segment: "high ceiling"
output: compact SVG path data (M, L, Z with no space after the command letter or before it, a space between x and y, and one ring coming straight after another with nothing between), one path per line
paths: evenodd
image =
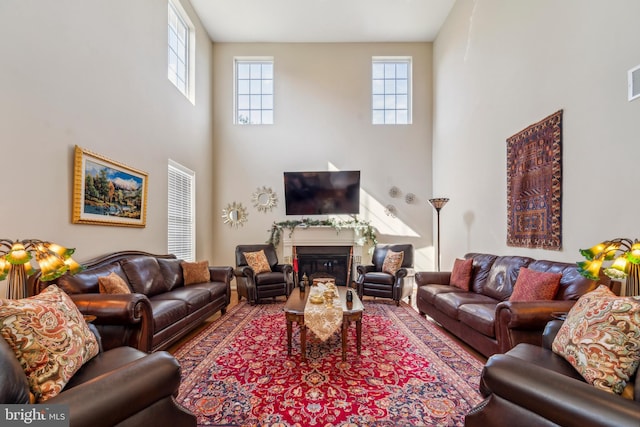
M456 0L190 0L211 39L215 42L415 42L433 41Z

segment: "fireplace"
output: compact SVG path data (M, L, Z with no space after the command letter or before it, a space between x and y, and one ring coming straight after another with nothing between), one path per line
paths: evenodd
M336 284L350 284L356 277L354 265L362 263L362 245L358 244L360 237L353 229L342 229L338 231L334 228L326 226L311 226L309 227L297 227L289 233L283 233L282 240L282 251L284 262L292 264L294 255L299 257L300 254L311 255L315 253L317 257L311 260L307 266L299 266L299 279L306 272L308 276L312 274L324 274L328 277L336 276ZM305 248L312 247L310 251ZM336 255L339 257L331 256L327 255Z
M336 285L344 286L350 283L348 280L351 276L352 260L352 250L351 246L296 246L294 250L298 260L298 277L300 281L305 273L306 273L310 281L314 278L334 278Z

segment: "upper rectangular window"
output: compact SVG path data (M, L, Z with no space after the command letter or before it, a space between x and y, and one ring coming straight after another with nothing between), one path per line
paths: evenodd
M178 1L169 0L168 5L168 78L193 104L194 100L193 94L194 90L193 86L194 66L194 62L193 58L195 50L195 37L194 28L188 16Z
M274 98L274 63L272 58L236 58L234 63L235 85L234 107L235 111L234 118L234 123L239 124L274 124L273 112Z
M372 124L411 124L411 80L412 62L411 57L373 57L372 64Z

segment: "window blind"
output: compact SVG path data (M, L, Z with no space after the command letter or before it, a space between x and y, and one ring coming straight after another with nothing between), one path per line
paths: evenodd
M170 162L168 169L168 252L175 255L177 258L189 261L195 261L195 173L174 162Z

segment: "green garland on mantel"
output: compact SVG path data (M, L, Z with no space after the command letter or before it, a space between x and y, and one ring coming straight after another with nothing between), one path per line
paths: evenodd
M289 238L292 235L296 227L305 228L312 226L329 226L334 228L338 234L343 229L354 229L357 235L361 235L361 239L357 244L362 245L369 243L374 247L377 243L377 238L374 230L369 221L360 220L356 218L348 220L328 219L318 220L304 219L298 220L292 220L276 222L273 223L270 232L270 239L266 242L277 246L280 242L283 229L289 229Z

